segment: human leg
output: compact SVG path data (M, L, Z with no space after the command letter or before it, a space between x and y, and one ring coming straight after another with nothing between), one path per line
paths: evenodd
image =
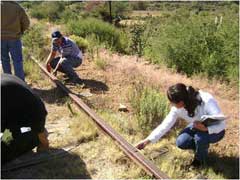
M64 57L61 63L61 66L65 74L67 74L68 77L73 80L80 79L76 72L74 71L73 67L76 67L80 65L81 63L80 59L79 58L65 57Z
M177 138L176 140L176 144L178 148L183 149L191 149L195 150L195 146L194 137L195 131L191 129L193 128L190 127L188 127L184 129Z
M10 60L9 53L8 40L1 40L1 59L3 71L5 73L11 74L11 69Z
M23 62L22 49L22 45L21 40L12 40L10 41L9 42L9 48L12 60L13 60L13 63L15 75L24 81L25 79L25 77L23 67Z

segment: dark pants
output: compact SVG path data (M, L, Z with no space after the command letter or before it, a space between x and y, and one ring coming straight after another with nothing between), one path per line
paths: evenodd
M10 62L10 58L9 53L11 56L12 61L13 59L13 64L16 77L17 76L24 81L25 79L23 67L23 62L22 49L22 45L21 40L1 40L1 57L3 72L8 74L12 74Z
M8 143L1 141L1 163L2 165L14 159L38 146L40 142L39 141L38 134L31 131L28 132L22 134L14 135L13 136L13 140Z
M75 68L81 65L82 61L80 58L74 57L64 57L62 61L61 63L60 61L60 67L59 65L58 71L59 71L66 74L70 79L75 79L79 78L77 74L74 70L73 68ZM50 63L51 66L54 70L57 65L60 59L60 57L56 57L58 58L54 58Z
M182 149L191 149L195 151L195 158L202 162L205 162L207 159L209 144L211 143L215 143L219 141L224 137L225 131L226 130L224 130L217 134L208 134L208 132L204 132L193 129L192 126L184 129L177 138L176 143L177 147L181 148Z

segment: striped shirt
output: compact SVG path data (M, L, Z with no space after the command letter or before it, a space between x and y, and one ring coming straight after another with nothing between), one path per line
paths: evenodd
M57 51L63 56L61 57L66 57L68 56L76 58L78 58L82 59L82 53L81 51L76 44L77 43L74 43L71 39L64 37L63 36L63 40L62 45L58 46L53 40L52 43L52 49L53 51Z

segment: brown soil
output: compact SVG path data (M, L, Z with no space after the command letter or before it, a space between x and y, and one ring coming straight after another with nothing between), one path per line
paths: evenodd
M224 139L212 147L218 154L224 154L228 153L238 155L239 143L239 101L238 88L236 87L225 84L217 80L211 80L211 81L204 77L195 77L189 78L173 71L163 66L160 67L149 63L143 59L132 56L113 54L102 48L99 52L99 57L107 62L107 67L103 70L99 70L91 59L86 56L83 65L78 68L77 71L80 77L87 80L86 84L90 86L87 90L95 95L89 98L90 101L93 107L103 109L105 108L117 111L120 103L126 105L129 109L131 114L132 110L128 101L128 97L129 89L136 81L140 81L146 85L158 87L160 91L165 92L169 86L179 82L184 83L211 93L217 100L224 114L228 116L226 134ZM78 89L73 88L75 92Z

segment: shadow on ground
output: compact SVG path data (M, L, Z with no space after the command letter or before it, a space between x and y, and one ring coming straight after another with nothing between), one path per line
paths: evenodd
M89 88L91 93L96 93L100 92L101 93L109 90L108 86L104 83L103 82L91 79L83 79L83 81L86 87L84 88Z
M20 168L16 169L16 168L9 171L2 171L6 166L2 166L1 173L1 178L8 179L91 179L90 175L86 168L84 161L77 155L69 152L63 149L52 149L51 152L58 152L58 154L51 153L45 154L45 155L31 152L26 155L21 159L15 160L14 162L10 162L12 166L7 167L13 167L20 163L25 164L25 167ZM32 162L36 161L41 163L33 165L26 166L30 161Z
M213 171L217 174L222 174L224 178L229 179L239 179L239 157L227 156L219 157L219 155L213 152L212 152L210 153L209 154L209 167L213 169Z
M53 103L61 104L65 103L67 100L67 94L60 89L61 88L55 87L54 88L48 89L43 89L33 88L32 90L37 94L46 102L50 104L55 104Z

